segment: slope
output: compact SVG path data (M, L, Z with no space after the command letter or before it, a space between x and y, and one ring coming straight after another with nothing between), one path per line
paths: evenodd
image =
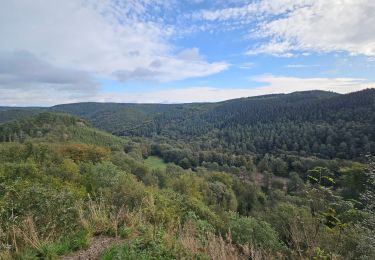
M339 158L352 159L361 157L369 153L375 154L375 88L343 95L318 91L300 92L284 95L271 95L231 100L220 103L201 113L197 113L192 116L185 114L180 115L179 120L168 120L167 112L160 116L155 117L152 123L137 129L123 132L122 135L143 136L156 139L162 139L167 142L184 142L187 146L194 147L199 150L214 150L227 153L244 154L289 153L304 155L315 155L326 158Z
M0 125L0 141L7 142L18 141L23 142L29 139L38 140L47 140L51 142L71 142L86 143L107 146L120 146L126 143L126 139L114 136L100 130L92 128L87 122L69 114L44 112L19 120L11 121Z

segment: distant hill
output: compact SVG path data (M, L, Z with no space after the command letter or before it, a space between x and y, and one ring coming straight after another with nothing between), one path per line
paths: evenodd
M259 154L284 152L303 155L314 155L326 158L332 158L337 157L347 159L362 157L366 154L375 152L375 88L342 95L337 93L322 91L312 91L296 92L289 94L276 94L236 99L214 103L171 104L141 104L97 103L93 102L59 105L46 109L50 111L69 113L85 119L95 127L102 129L119 136L134 136L150 138L170 142L180 142L197 150L215 150L226 153L243 154ZM0 122L16 118L23 118L36 111L23 110L9 110L0 112Z
M3 123L13 120L15 120L29 117L30 116L34 115L42 111L42 108L22 108L4 107L0 107L0 124Z
M193 114L182 111L178 117L174 117L175 112L171 111L155 116L152 122L132 130L124 131L116 134L162 138L167 141L183 142L199 150L213 150L226 153L243 154L288 153L303 155L314 155L325 158L336 158L351 159L361 157L370 153L375 154L375 88L343 95L327 92L318 91L298 92L289 94L273 95L238 99L221 102Z
M219 114L222 112L229 112L224 110L231 110L231 106L240 106L246 101L251 106L267 106L271 103L275 102L282 103L286 102L295 104L298 103L302 104L308 101L320 100L341 95L336 93L323 91L307 91L305 92L297 92L290 94L276 94L245 98L235 99L222 102L212 103L165 104L142 104L100 103L92 102L84 103L66 104L54 106L49 110L70 113L86 119L95 126L119 135L126 135L133 132L133 130L148 126L159 129L158 125L162 125L163 129L167 127L172 123L181 122L186 119L190 119L207 114L218 113L217 116L225 118L228 116Z
M86 102L56 105L52 107L10 107L0 106L0 124L12 120L21 119L37 113L45 111L58 112L63 112L72 114L90 121L93 125L114 133L120 133L123 131L127 131L159 119L165 117L172 119L183 117L187 114L191 116L199 115L210 110L224 105L243 102L245 100L251 101L262 100L279 100L283 97L288 97L284 100L296 98L296 101L304 102L308 99L322 99L339 95L337 93L322 91L306 91L304 92L296 92L292 94L276 94L229 100L227 101L215 103L198 103L176 104L154 104L110 103Z
M11 121L0 125L0 141L7 142L12 142L17 141L22 142L29 139L56 142L67 142L84 143L108 146L116 146L125 144L126 142L125 138L116 137L105 132L91 127L87 122L69 114L42 112L23 119Z
M119 133L130 130L151 122L156 118L161 115L179 114L190 113L194 110L199 110L200 107L206 110L213 106L210 104L137 104L115 103L100 103L91 102L87 103L81 103L58 105L50 108L49 110L54 111L70 113L88 120L95 126L113 133Z

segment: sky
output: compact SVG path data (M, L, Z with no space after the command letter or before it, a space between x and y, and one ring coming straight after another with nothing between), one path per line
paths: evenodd
M309 90L325 90L344 93L375 87L375 0L367 0L206 0L8 0L1 3L0 18L0 106L49 106L57 104L92 101L103 102L165 103L212 102L248 96Z

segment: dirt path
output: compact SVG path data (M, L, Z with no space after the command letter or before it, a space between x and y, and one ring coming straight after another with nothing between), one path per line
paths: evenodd
M120 238L109 237L105 236L96 236L98 237L94 237L88 249L80 250L69 256L65 256L61 259L63 260L92 260L99 259L100 255L108 248L121 242Z

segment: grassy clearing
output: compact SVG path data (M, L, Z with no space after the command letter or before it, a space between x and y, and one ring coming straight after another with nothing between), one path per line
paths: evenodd
M144 162L144 164L148 167L153 170L160 170L165 171L166 169L167 164L160 158L156 156L149 156Z

